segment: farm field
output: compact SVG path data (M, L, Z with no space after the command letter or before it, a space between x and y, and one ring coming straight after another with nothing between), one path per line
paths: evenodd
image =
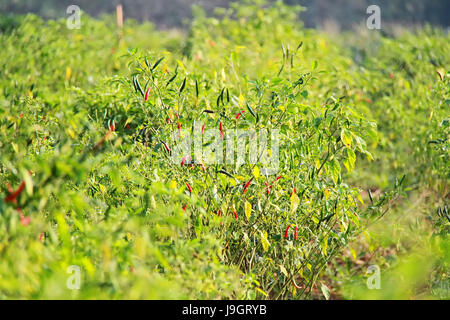
M36 15L0 16L0 234L0 299L416 299L450 299L449 185L450 83L450 33L432 26L394 34L363 29L334 35L304 27L297 17L301 7L250 1L208 14L196 7L188 30L157 30L152 24L127 20L119 28L114 15L93 19L84 13L80 30L67 28L66 19L45 21Z

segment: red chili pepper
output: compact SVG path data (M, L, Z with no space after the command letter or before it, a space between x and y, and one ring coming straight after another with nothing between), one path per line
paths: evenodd
M22 111L19 115L20 118L22 118L24 114L23 113Z
M149 96L150 87L148 88L147 89L145 95L144 100L147 101Z
M236 120L238 120L240 117L245 111L246 110L243 110L239 112L236 116Z
M219 122L219 127L221 139L223 140L223 129L222 122Z
M25 187L25 183L26 182L22 181L18 188L15 192L12 192L12 190L10 190L10 195L4 198L4 200L6 203L11 202L15 202L17 197L21 194Z
M244 194L248 191L247 190L253 179L252 177L244 186L243 194Z
M294 239L297 240L297 231L298 227L296 226L295 225L294 234Z
M40 233L39 239L41 241L39 242L43 242L44 234L45 233Z
M244 189L247 189L251 183L253 179L252 177L244 186Z
M282 177L283 176L278 176L275 181L277 181L281 179Z
M293 280L293 284L296 289L302 289L302 287L297 285L294 279Z
M268 185L267 182L264 182L264 183L266 186L266 191L267 195L269 195L271 187L272 187L272 185Z
M288 225L285 231L284 237L285 237L286 240L288 236L288 232L291 225Z
M181 166L183 166L185 164L186 158L187 157L184 157L181 162Z
M204 173L206 170L206 169L203 163L200 164L200 165Z
M218 217L222 216L221 215L221 210L218 210L217 213Z
M390 77L392 80L395 76L394 73L390 73Z
M109 129L111 132L115 131L115 124L113 123L111 123L109 127Z
M190 185L188 184L190 183L186 183L186 185L190 193L192 193L192 189Z
M17 210L20 216L20 221L21 225L25 226L29 224L31 220L29 217L25 217L20 208L15 209Z
M238 216L236 210L233 210L234 216L236 220L238 220Z
M167 152L170 153L170 149L166 143L162 141L162 143L164 146Z
M185 204L182 209L184 212L186 210L187 206L187 204Z
M178 130L181 130L181 124L182 123L178 122Z
M29 224L31 221L32 220L28 217L21 217L20 224L21 222L21 225L25 226Z
M290 194L291 198L293 194L297 192L295 187L294 186L292 193L291 191L291 196Z
M203 124L201 131L202 134L204 134L205 128L205 124Z

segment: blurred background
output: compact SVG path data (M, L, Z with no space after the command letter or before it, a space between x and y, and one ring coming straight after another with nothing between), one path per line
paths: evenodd
M367 16L366 11L368 6L374 4L380 6L381 10L382 23L400 25L413 28L427 24L448 28L450 19L450 0L284 0L288 4L298 4L303 6L307 9L300 16L306 27L325 29L331 29L335 31L351 29L364 21L361 17ZM124 9L124 18L135 19L140 21L149 20L160 29L179 27L183 27L191 17L191 5L201 5L208 13L219 7L226 7L233 1L227 0L0 0L0 14L14 14L35 13L45 18L60 18L66 16L66 8L73 4L77 5L85 12L92 16L97 16L107 13L113 13L117 4L122 4Z

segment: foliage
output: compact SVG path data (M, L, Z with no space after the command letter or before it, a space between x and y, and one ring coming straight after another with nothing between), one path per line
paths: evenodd
M0 141L0 298L120 298L277 299L317 297L338 293L347 298L410 298L427 283L448 281L448 77L448 36L431 29L394 39L378 35L360 39L345 34L333 39L322 33L304 28L296 19L302 8L254 1L217 10L211 18L198 8L185 41L177 33L154 30L151 25L128 21L120 34L109 16L99 20L87 18L81 30L67 30L64 20L45 22L34 16L26 16L1 35ZM271 135L276 128L279 132L280 166L276 175L265 174L263 161L242 164L212 163L195 153L183 154L183 161L173 163L177 140L173 136L204 135L198 123L221 132L224 141L233 136L233 129L257 130ZM374 258L366 263L379 263L392 281L405 274L405 281L380 292L366 291L362 273L352 264L369 252ZM78 264L83 270L81 290L70 291L66 286L67 267ZM402 213L407 220L399 228L414 226L414 234L396 234L397 227L385 228ZM397 255L392 263L385 254L376 254L375 246L390 249L396 245ZM249 144L239 145L250 158ZM420 200L420 210L414 207L415 196ZM432 285L423 297L433 296ZM341 274L335 280L331 271Z

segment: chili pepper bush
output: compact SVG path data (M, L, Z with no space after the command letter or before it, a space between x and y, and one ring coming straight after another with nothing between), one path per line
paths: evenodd
M149 24L125 23L123 37L119 38L111 17L96 20L86 17L80 30L67 30L64 20L45 22L30 14L1 32L0 85L0 298L149 299L279 299L330 298L330 289L341 292L342 297L360 297L367 293L353 284L340 290L357 255L366 253L359 235L368 235L363 245L390 247L392 243L370 238L370 223L381 221L418 190L434 193L425 210L431 216L438 207L438 215L429 222L421 222L422 230L433 230L437 240L430 245L436 254L425 279L448 279L448 103L448 75L443 68L448 64L448 37L433 29L394 40L380 36L370 39L382 48L366 48L353 38L331 39L321 32L305 29L296 18L301 8L277 3L267 6L257 1L218 10L211 18L196 7L188 34L155 30ZM238 144L248 157L243 164L200 161L194 151L173 162L177 145L173 137L204 136L202 147L208 147L207 130L216 130L219 140L226 141L236 129L261 131L270 137L275 128L279 133L279 165L276 173L267 174L263 161L249 162L249 143ZM78 266L82 272L79 290L71 290L68 282L70 266ZM338 270L341 278L329 280L331 270ZM383 191L372 195L374 187ZM272 154L269 146L263 153Z

